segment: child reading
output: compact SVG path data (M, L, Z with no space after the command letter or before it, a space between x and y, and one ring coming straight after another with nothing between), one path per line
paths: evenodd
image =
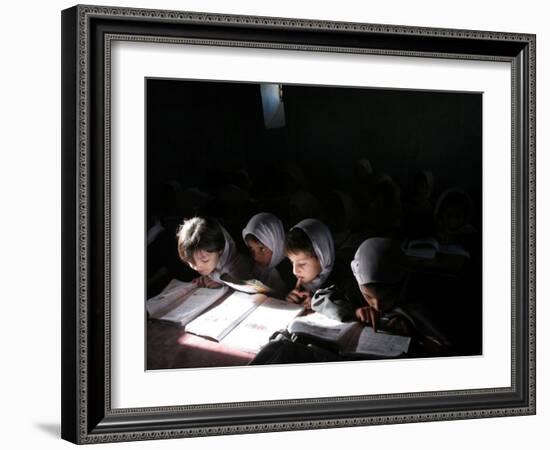
M310 307L312 295L325 284L334 266L335 253L333 239L329 229L325 224L315 219L304 219L288 231L286 242L286 253L292 264L294 274L297 279L296 287L286 296L287 301L298 303L305 303L306 307Z
M356 318L363 322L370 323L375 330L379 324L381 314L390 311L397 305L402 290L404 279L404 273L399 264L400 260L399 249L392 239L386 238L371 238L364 241L359 247L351 264L351 268L363 297L368 305L356 309Z
M406 281L405 273L402 266L402 254L398 245L394 240L386 238L371 238L363 242L359 247L351 264L352 270L364 299L367 304L356 309L355 313L358 320L371 325L375 331L379 328L392 333L412 337L416 350L424 354L437 354L446 342L443 336L419 310L412 305L406 304L404 296Z
M238 253L233 240L226 230L214 219L207 217L196 217L185 220L177 232L178 244L178 253L181 260L186 263L194 270L198 272L200 276L192 281L201 287L216 288L222 286L220 275L227 273L238 279L249 279L252 274L252 267L249 260L244 256Z
M400 230L402 210L400 188L388 174L381 174L373 181L369 198L370 200L367 220L369 228L377 235L382 235L387 236L394 235Z
M445 244L464 243L476 230L471 224L473 209L472 201L469 195L461 188L456 187L447 190L442 193L437 202L434 213L437 231L437 235L440 241Z
M434 186L434 177L431 171L427 170L422 170L415 175L409 192L408 200L406 204L406 216L405 218L406 232L409 238L422 238L428 236L432 236L434 232L433 217L434 208L432 202L432 197Z
M252 258L255 263L255 267L256 277L280 296L286 294L286 287L276 267L285 257L285 232L281 220L274 215L269 213L259 213L252 217L242 232L242 236L250 252Z

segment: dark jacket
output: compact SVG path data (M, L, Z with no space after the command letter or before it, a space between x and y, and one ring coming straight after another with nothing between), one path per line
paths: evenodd
M311 307L313 311L320 313L331 319L337 320L342 322L354 320L356 307L343 291L335 285L332 285L327 287L318 289L314 294L311 301Z

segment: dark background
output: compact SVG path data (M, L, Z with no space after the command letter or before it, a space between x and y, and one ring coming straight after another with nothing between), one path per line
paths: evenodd
M332 188L350 188L353 162L361 157L367 157L375 170L389 173L400 186L406 187L412 175L421 169L429 169L437 176L437 190L457 185L466 189L474 199L481 199L481 94L287 85L283 87L287 127L280 129L268 129L264 127L259 84L149 79L147 83L147 178L149 196L167 180L177 180L184 186L197 186L214 193L231 172L246 169L255 184L278 183L279 168L292 161L303 167L311 183L318 189L324 187L328 176Z
M435 178L432 205L446 188L458 186L467 191L473 202L472 224L478 232L468 248L472 257L459 271L412 269L412 288L445 324L445 329L459 341L460 353L481 353L481 268L482 94L294 85L282 85L286 124L283 128L269 129L264 124L260 84L246 83L149 79L146 83L147 113L147 227L159 220L165 230L154 246L147 246L148 296L155 295L170 278L190 279L193 275L177 258L175 232L184 218L205 213L216 217L228 230L241 250L245 251L240 232L252 215L265 210L277 214L288 229L302 218L290 199L296 191L307 191L319 200L311 215L325 221L334 233L337 244L337 264L344 276L356 248L338 248L338 237L350 231L362 238L385 235L401 239L414 237L403 223L397 227L373 230L360 219L369 214L357 196L361 186L357 179L356 164L361 157L369 159L375 176L385 173L390 176L400 189L401 202L405 211L414 175L421 170L430 170ZM353 205L355 220L338 221L340 206L334 196L335 189L357 200ZM470 336L459 336L466 316L452 312L464 308L468 311L466 326L472 331ZM159 267L163 267L164 276L157 277Z

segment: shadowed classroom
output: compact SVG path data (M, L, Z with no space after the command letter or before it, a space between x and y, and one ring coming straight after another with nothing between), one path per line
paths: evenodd
M147 308L147 369L335 361L387 357L416 357L482 355L482 94L279 84L147 79L146 170L147 299L156 299L158 306L172 295L172 307ZM204 321L242 299L254 306L240 314L230 333L205 335ZM356 350L386 335L408 338L383 345L407 346L399 355ZM201 303L204 309L190 323L166 319L176 303ZM253 278L272 290L244 294L238 284ZM197 255L217 254L216 267L204 277ZM250 319L262 316L267 324L272 316L277 330L262 329L262 338ZM311 280L299 265L310 256L315 264ZM220 242L217 253L203 249L208 238ZM257 255L268 250L268 261ZM237 269L236 257L247 270ZM251 345L230 345L238 340Z

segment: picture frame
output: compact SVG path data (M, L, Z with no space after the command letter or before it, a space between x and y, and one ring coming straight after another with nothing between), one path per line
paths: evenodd
M529 34L443 29L197 13L78 5L62 13L62 438L78 444L356 426L535 414L535 36ZM511 231L511 385L476 389L444 390L321 397L123 408L112 408L112 372L111 337L116 324L111 322L112 305L111 274L111 167L111 45L117 41L131 41L243 48L312 51L339 54L359 54L442 59L454 61L498 61L510 64L511 70Z

